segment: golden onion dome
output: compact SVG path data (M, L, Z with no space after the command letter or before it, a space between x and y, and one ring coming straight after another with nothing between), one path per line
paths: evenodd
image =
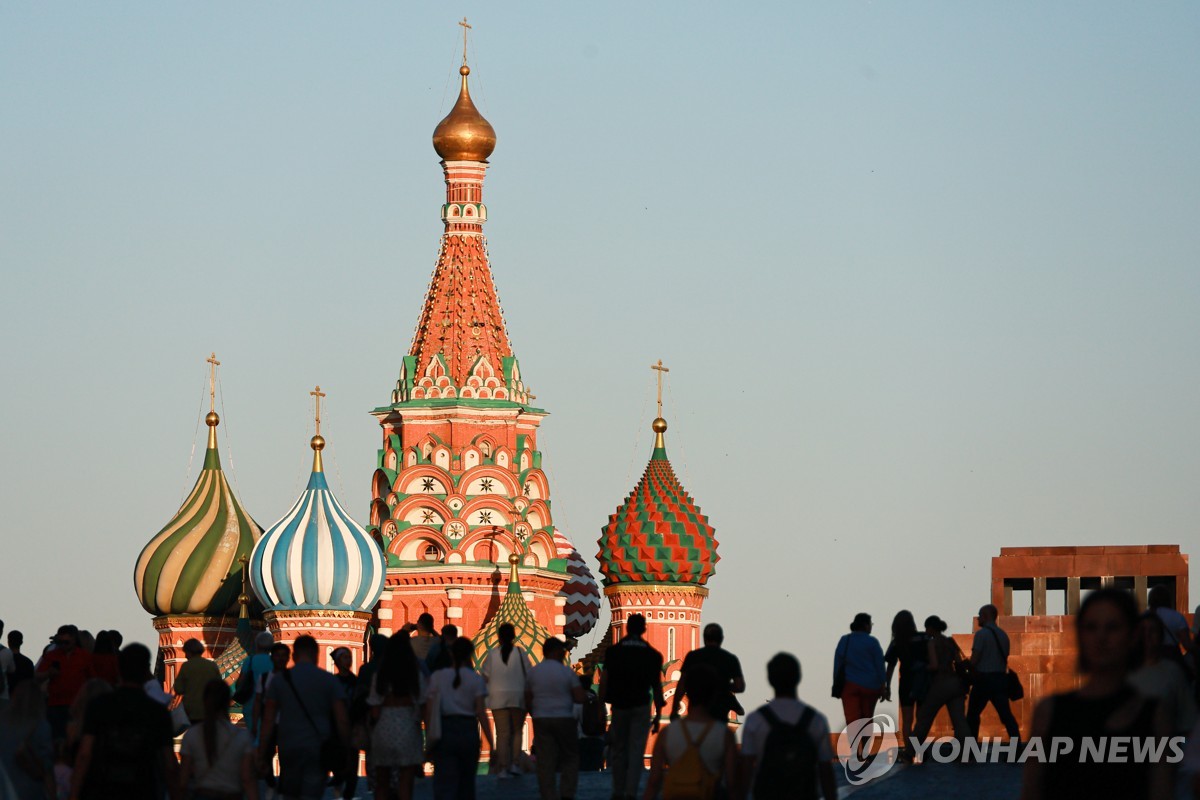
M495 148L496 134L490 123L480 114L469 95L468 84L469 67L464 64L460 69L462 80L459 98L450 112L438 125L433 134L433 142L436 153L445 161L485 161Z

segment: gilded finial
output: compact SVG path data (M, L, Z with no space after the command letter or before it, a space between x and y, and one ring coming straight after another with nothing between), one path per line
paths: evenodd
M249 615L248 608L251 601L248 584L249 576L247 567L249 560L248 555L244 554L239 557L238 561L242 566L241 592L238 598L238 602L240 607L239 614L239 619L248 619Z
M217 449L216 428L220 424L220 419L215 410L215 369L222 363L216 359L215 352L212 352L210 356L205 360L210 366L210 411L205 418L205 422L209 429L207 446L209 450L213 450Z
M663 416L663 408L662 393L664 373L669 372L669 368L665 367L661 359L650 367L657 372L657 417L652 424L652 429L655 433L655 450L665 450L665 440L663 435L667 429L667 423Z
M469 74L469 68L467 65L467 47L468 31L473 27L467 22L467 18L465 17L457 24L463 28L463 62L462 69L460 69L460 74L465 75Z
M315 419L316 433L310 441L310 445L314 452L313 472L323 472L323 465L321 452L325 446L325 440L320 433L320 406L321 398L328 395L322 392L318 384L309 395L315 397Z

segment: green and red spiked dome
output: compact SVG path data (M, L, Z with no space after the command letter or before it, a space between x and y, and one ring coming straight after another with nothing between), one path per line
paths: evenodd
M704 585L712 575L718 558L715 531L678 479L667 457L663 435L667 427L666 421L660 417L654 420L655 445L651 458L641 479L603 529L598 556L605 585L640 583L676 583Z

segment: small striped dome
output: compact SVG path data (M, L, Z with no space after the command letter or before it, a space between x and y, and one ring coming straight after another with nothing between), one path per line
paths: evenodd
M599 586L581 554L574 547L570 541L556 528L554 532L555 542L558 548L558 557L567 559L567 573L571 576L559 593L566 601L563 611L565 618L564 635L574 638L578 638L587 634L593 629L599 618L601 603L601 592Z
M233 493L221 467L216 438L217 415L211 412L206 420L209 427L208 445L202 470L193 489L175 515L143 549L135 566L135 590L143 607L153 615L194 614L222 615L236 612L241 586L241 556L249 553L262 530L243 508Z
M251 583L255 593L268 610L296 610L305 609L371 611L385 586L385 562L380 546L343 508L328 487L321 465L320 448L325 440L314 436L314 468L305 491L287 514L264 533L255 547L249 565Z

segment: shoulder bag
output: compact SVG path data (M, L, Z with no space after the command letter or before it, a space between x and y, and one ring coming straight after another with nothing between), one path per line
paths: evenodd
M843 650L840 667L835 671L834 680L831 692L831 697L840 699L843 693L846 680L846 658L848 654L849 640L847 637Z
M985 627L992 635L997 645L997 647L1003 656L1006 670L1006 682L1005 686L1007 698L1011 701L1017 701L1024 698L1025 693L1018 674L1011 669L1007 668L1008 653L1004 648L998 635L990 625Z
M340 770L346 761L346 753L334 730L320 743L319 757L321 769L325 772L334 772ZM290 670L285 670L282 675L297 700L300 708L313 730L320 736L320 730L308 710L294 684ZM331 719L331 728L334 723Z

